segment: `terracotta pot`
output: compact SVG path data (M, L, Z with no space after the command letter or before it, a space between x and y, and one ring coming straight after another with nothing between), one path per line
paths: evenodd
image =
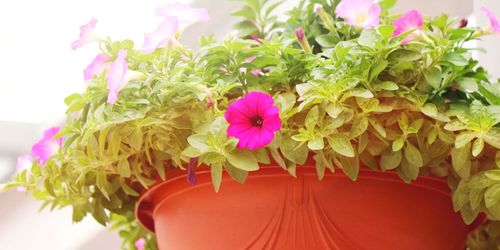
M357 181L353 182L340 171L326 174L322 181L318 181L314 166L308 165L297 168L297 179L291 176L278 166L264 166L258 171L250 173L245 184L239 184L225 174L219 194L214 192L209 170L197 171L198 184L193 186L186 181L185 172L172 171L168 180L147 191L138 202L136 216L145 227L156 233L159 248L163 250L180 249L229 249L338 249L347 250L356 249L385 250L389 249L422 250L464 250L467 235L478 225L467 226L458 214L453 211L448 185L445 179L430 177L421 177L411 184L406 184L393 172L376 172L363 167Z

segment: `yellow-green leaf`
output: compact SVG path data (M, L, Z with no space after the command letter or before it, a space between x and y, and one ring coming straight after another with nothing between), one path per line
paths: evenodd
M123 159L118 162L117 170L118 174L122 177L127 178L131 176L131 171L129 162L127 159Z
M418 148L417 148L412 144L410 142L406 142L405 151L404 149L404 154L409 164L410 164L417 167L422 167L423 165L423 159L421 154Z
M464 179L468 179L470 175L471 163L471 145L472 144L468 143L466 145L460 148L452 148L451 150L452 166L458 175Z
M354 139L355 138L364 133L368 127L368 119L366 116L362 115L353 121L353 122L350 133L350 138Z
M483 150L484 146L484 140L481 138L479 138L475 140L472 146L472 155L475 157L479 155Z
M458 135L455 140L455 147L457 148L461 148L465 145L470 142L476 137L474 133L473 132L465 131L467 132L463 132Z
M250 151L242 150L236 150L226 155L226 158L231 165L242 170L249 171L254 171L259 169L259 166L255 157Z
M500 149L500 128L494 127L493 126L484 136L484 138L485 142L494 147L498 149Z
M219 192L221 183L222 181L222 165L218 164L212 164L211 167L211 176L212 182L215 192Z
M484 198L486 207L489 208L499 203L500 203L500 184L496 184L488 188L484 194Z
M347 176L353 180L356 180L358 176L359 172L359 159L358 155L353 156L355 157L351 157L339 156L341 164L342 169Z
M390 149L388 149L384 151L385 152L381 155L381 159L380 164L382 168L386 170L390 170L395 168L399 166L402 160L402 155L401 151L395 151L395 152Z
M328 138L328 142L331 148L337 153L347 157L354 157L355 155L354 149L350 141L349 137L346 136L342 134L333 134Z

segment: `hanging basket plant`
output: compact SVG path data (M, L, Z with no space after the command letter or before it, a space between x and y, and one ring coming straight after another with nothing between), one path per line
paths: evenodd
M272 13L282 1L242 0L244 6L233 14L244 19L236 25L239 32L222 40L209 36L200 38L200 49L191 50L179 42L182 31L194 23L210 21L207 11L182 4L169 4L155 11L164 20L155 30L146 34L142 48L129 40L116 41L100 36L94 31L97 22L94 18L80 29L80 38L71 45L75 50L89 43L99 43L100 52L84 71L86 90L66 97L67 121L63 126L50 128L33 147L31 154L19 158L17 174L3 188L29 192L47 208L73 207L73 221L77 222L90 215L103 225L111 223L124 239L123 249L157 249L155 236L138 223L134 213L138 202L151 198L148 189L160 189L165 181L179 180L195 187L210 179L215 202L220 200L226 185L236 189L248 179L250 187L258 187L251 177L270 171L268 165L274 166L289 179L298 178L312 168L317 175L311 183L329 183L339 174L352 180L348 185L364 185L363 171L393 175L405 182L433 186L425 178L447 179L449 188L440 184L439 190L451 191L451 199L444 197L462 217L465 224L479 223L486 216L489 221L469 237L469 246L473 249L500 248L500 83L492 80L473 56L468 42L500 33L500 20L487 8L482 9L491 22L486 28L470 27L465 20L456 20L445 15L426 17L416 10L397 15L390 12L395 0L302 0L283 21Z

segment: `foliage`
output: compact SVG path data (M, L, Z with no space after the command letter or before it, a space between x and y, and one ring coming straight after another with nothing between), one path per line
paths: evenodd
M361 164L382 171L396 171L404 181L410 182L422 175L447 176L453 191L453 205L470 224L480 212L486 213L492 221L500 220L500 83L491 81L464 44L485 34L480 28L458 27L455 20L445 15L426 18L418 39L402 44L411 31L393 38L394 27L390 24L398 17L388 11L395 1L384 0L380 3L383 9L379 26L371 29L362 29L347 25L333 14L338 0L319 0L301 1L298 7L290 11L288 20L281 24L271 12L280 4L261 0L244 0L244 6L234 14L245 19L236 26L240 29L240 37L218 41L211 37L202 37L200 50L195 52L175 42L148 55L135 49L132 41L106 41L101 43L102 53L114 59L119 50L127 50L129 69L143 73L146 77L130 81L123 89L114 105L106 104L106 80L105 75L94 77L84 93L77 93L67 97L67 123L59 135L65 138L64 147L43 166L35 163L29 172L18 172L7 188L22 186L31 191L34 197L53 209L68 206L73 207L73 219L76 223L89 214L104 226L112 219L117 226L126 229L120 233L127 241L123 248L131 248L138 237L149 237L149 247L154 248L152 238L136 224L132 215L139 193L165 177L165 172L172 168L185 168L192 158L198 158L198 164L211 166L215 191L219 191L222 171L228 171L236 181L244 182L248 171L257 171L260 164L269 163L271 158L292 175L307 159L309 153L315 160L319 179L328 171L339 168L355 181ZM252 90L270 93L279 109L282 127L271 144L259 150L251 151L237 148L237 139L227 137L224 113L230 103ZM314 53L304 52L294 38L294 29L303 28ZM323 5L328 21L316 15L314 7L318 3ZM498 234L498 226L492 222L490 226ZM256 34L258 41L248 38Z

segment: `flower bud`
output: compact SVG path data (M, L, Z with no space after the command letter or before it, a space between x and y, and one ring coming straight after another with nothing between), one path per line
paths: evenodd
M299 27L295 30L295 34L298 42L303 49L303 50L307 52L311 52L311 48L306 37L305 38L305 33L303 29Z

